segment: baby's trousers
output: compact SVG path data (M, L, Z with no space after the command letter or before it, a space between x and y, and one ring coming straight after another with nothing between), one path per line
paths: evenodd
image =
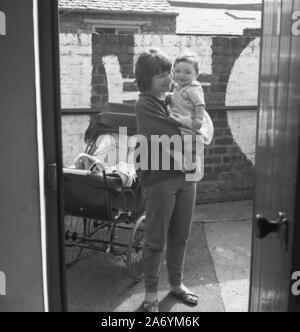
M182 173L173 178L165 180L143 188L143 195L146 213L146 230L143 254L143 262L145 278L145 288L147 293L155 293L158 289L158 284L161 262L163 253L166 245L166 261L168 272L169 282L171 286L179 286L182 282L184 260L187 242L191 228L192 218L195 203L196 189L196 182L185 182L185 175Z

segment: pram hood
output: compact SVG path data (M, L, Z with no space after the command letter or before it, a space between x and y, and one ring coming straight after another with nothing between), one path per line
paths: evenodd
M85 137L84 139L86 144L89 145L93 144L98 138L101 135L109 133L119 133L119 127L126 127L128 136L136 135L137 131L136 116L134 112L134 106L130 105L114 104L109 104L108 109L107 107L108 112L106 111L103 113L98 114L93 117L85 133ZM128 112L122 112L122 108L124 108L124 111ZM117 110L118 112L114 111Z
M135 166L130 164L132 154L134 153L135 142L135 137L133 137L137 132L136 118L133 105L121 104L108 104L105 111L93 117L85 134L85 142L87 146L85 153L78 156L74 162L74 167L77 169L90 169L91 160L97 160L106 170L108 172L118 173L122 180L124 186L131 186L136 177ZM124 129L120 134L120 128L126 128L128 134L124 136Z

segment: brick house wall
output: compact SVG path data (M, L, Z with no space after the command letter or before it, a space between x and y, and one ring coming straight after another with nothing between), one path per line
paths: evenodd
M141 33L146 34L176 34L176 15L164 15L142 14L129 14L99 13L86 13L70 12L72 13L65 14L61 13L59 21L59 28L61 33L92 33L92 23L85 23L85 20L103 20L126 21L130 22L133 21L147 21L148 23L142 26L142 30Z
M203 180L198 185L197 198L197 202L205 202L250 199L253 197L254 178L254 168L252 163L247 157L235 140L228 122L228 115L226 111L210 111L209 113L213 121L215 129L214 139L211 145L205 148L205 174Z
M132 102L137 96L134 82L133 67L134 59L141 50L154 46L159 47L173 58L184 50L188 49L198 53L201 59L201 74L198 80L202 83L209 112L215 127L215 135L212 144L205 149L205 178L198 184L197 203L207 202L246 199L251 199L253 195L254 179L254 163L256 123L256 110L243 110L242 106L252 106L257 104L259 55L259 38L252 36L226 37L192 36L180 36L164 34L135 35L121 36L95 35L87 34L85 39L89 46L90 55L82 54L77 50L76 57L82 61L82 68L76 64L77 74L75 70L61 79L63 88L62 96L67 95L67 90L74 91L76 85L83 89L80 77L89 75L89 84L86 89L90 91L89 98L85 97L85 104L79 104L75 105L64 98L64 108L96 108L100 110L103 105L108 102ZM64 115L63 120L64 158L67 164L82 150L83 135L89 120L88 115ZM83 47L88 47L78 40L78 35L70 34L61 34L61 46L65 51L62 55L62 62L66 67L71 55L64 48L69 41ZM234 110L217 109L225 106L235 106ZM67 79L74 84L73 88L63 82ZM89 65L84 64L85 57L89 57Z

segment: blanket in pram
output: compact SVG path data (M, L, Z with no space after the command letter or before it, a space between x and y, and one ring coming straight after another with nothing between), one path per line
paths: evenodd
M91 170L94 172L101 172L105 171L106 174L111 174L118 175L122 181L123 186L127 187L131 187L136 180L137 177L134 162L134 151L136 144L136 138L134 135L136 130L135 125L135 117L131 114L107 113L97 115L90 125L86 132L85 140L89 147L86 153L82 153L75 158L72 168L83 170ZM125 134L120 129L126 130Z

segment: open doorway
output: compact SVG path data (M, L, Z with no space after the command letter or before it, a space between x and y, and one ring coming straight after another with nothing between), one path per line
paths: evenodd
M268 31L261 62L261 24L263 4L257 1L246 4L220 1L205 7L197 1L191 2L161 1L162 6L153 8L147 0L144 8L130 7L133 2L126 2L128 9L121 12L118 6L105 9L102 2L89 9L78 2L60 1L59 6L59 27L62 121L62 139L65 186L65 235L68 291L68 306L70 311L140 311L143 298L141 259L144 229L143 211L139 211L140 190L138 183L125 192L111 196L116 178L107 176L105 163L110 161L109 153L110 149L122 149L122 142L114 140L117 128L124 124L131 133L126 137L127 143L136 130L134 122L134 104L138 94L135 83L134 68L135 59L140 52L152 47L162 49L173 61L179 53L190 51L198 54L200 61L200 74L197 78L203 88L208 112L214 124L214 137L210 145L205 148L205 176L198 184L192 230L186 255L186 284L203 299L192 311L248 311L250 288L251 310L277 310L291 308L288 269L296 264L296 255L288 268L286 264L295 245L287 240L293 238L286 217L286 210L292 220L296 205L288 205L277 183L295 199L295 188L290 185L297 182L296 159L286 159L291 171L289 181L279 180L279 155L275 151L277 146L284 149L287 143L276 132L286 133L291 129L289 120L285 120L286 126L280 126L280 116L290 119L296 115L294 104L287 104L298 94L293 90L290 97L279 91L278 83L282 77L288 82L289 76L284 76L298 62L283 62L284 51L298 48L297 43L290 34L289 25L279 24L282 20L288 22L296 4L280 1L265 4L264 31ZM192 310L169 296L166 267L163 263L159 293L161 311L183 312ZM91 170L97 169L102 178L103 194L97 195L84 187L81 176L94 176L86 171L87 166ZM277 280L270 275L280 266L285 266L285 273ZM265 64L269 81L265 76L259 77L260 63ZM288 45L278 37L278 31L290 36ZM286 296L285 303L276 292L282 285ZM277 58L268 57L269 48L278 54ZM212 19L205 25L199 25L199 14L206 21ZM266 264L266 273L261 273L265 267L261 263L262 253ZM271 76L272 68L278 68L277 77ZM111 173L121 171L108 164ZM82 202L79 197L86 192L86 201ZM274 233L265 242L261 241L270 233ZM95 206L102 207L101 216ZM258 91L266 94L259 99ZM260 118L256 117L260 106ZM252 217L259 212L264 215ZM257 171L261 180L257 182ZM256 228L252 230L253 221Z
M127 127L125 142L136 143L130 139L137 127L132 106L137 95L132 67L137 53L151 46L161 47L173 58L181 47L195 49L202 59L199 80L205 92L207 107L215 128L214 141L205 150L205 177L198 185L197 201L186 259L186 283L204 299L193 311L246 311L249 277L251 211L253 206L253 222L249 311L299 311L299 252L300 216L299 203L299 93L300 48L299 29L300 3L292 0L264 1L262 44L258 51L259 30L249 29L231 31L217 30L221 35L211 37L207 30L200 34L186 30L185 17L190 18L188 27L199 28L192 18L199 4L195 1L187 7L169 0L161 10L134 17L136 8L119 13L117 18L94 8L83 18L86 8L80 8L81 1L43 1L3 0L0 7L1 74L1 126L5 139L2 144L5 157L1 166L2 196L1 215L0 310L67 311L66 280L68 285L68 307L70 311L139 311L143 295L140 267L143 238L143 210L139 210L140 186L123 186L123 181L130 180L126 174L104 173L98 158L103 157L102 163L109 162L109 151L113 148L124 152L124 141L114 140L116 126ZM186 307L169 295L165 267L163 266L159 296L161 311L187 311ZM233 22L253 23L256 16L250 16L249 4L244 14L236 3L224 15ZM257 82L257 54L261 50L261 76ZM20 19L24 32L21 36L11 17ZM247 97L248 90L243 89L248 83L256 94ZM22 92L13 89L24 82ZM128 5L134 1L119 0ZM253 144L257 131L256 150ZM90 162L91 170L83 169ZM19 57L20 45L24 56ZM258 114L255 104L259 99ZM257 85L260 95L257 99Z
M149 2L144 10L130 8L121 15L116 7L102 13L104 5L99 1L99 7L88 13L82 10L80 2L60 1L59 6L60 53L63 160L64 168L80 168L81 153L94 153L98 146L91 148L87 131L92 119L100 113L111 112L127 114L130 119L134 112L134 103L138 96L134 74L134 60L140 52L150 47L158 48L164 51L173 59L184 51L196 52L200 58L200 75L198 79L203 88L209 113L214 123L215 133L213 141L205 151L205 177L198 185L197 203L193 219L194 224L186 261L188 284L206 301L195 308L195 311L248 311L251 245L252 203L254 195L254 174L260 44L261 6L254 5L246 12L241 3L236 9L240 15L249 15L251 19L232 17L230 4L221 0L222 14L215 4L203 9L200 3L186 5L163 1L160 8L152 8ZM125 249L123 255L118 255L120 248L115 249L117 253L106 243L96 246L94 242L81 243L77 238L94 232L97 227L104 227L98 234L97 240L102 241L112 236L116 238L115 242L125 243L130 236L125 228L112 234L110 228L91 218L65 216L66 258L68 266L68 303L70 311L135 311L142 301L143 287L142 283L135 284L130 276ZM197 15L207 16L207 12L213 12L224 19L224 25L220 27L217 19L212 17L209 31L203 31L203 25L197 23ZM184 306L167 299L164 304L167 311L185 311ZM161 295L168 295L167 279L161 286ZM79 182L74 190L81 191ZM72 246L78 241L80 246ZM105 252L100 253L102 245ZM116 115L116 124L120 116ZM166 270L162 277L166 279Z

